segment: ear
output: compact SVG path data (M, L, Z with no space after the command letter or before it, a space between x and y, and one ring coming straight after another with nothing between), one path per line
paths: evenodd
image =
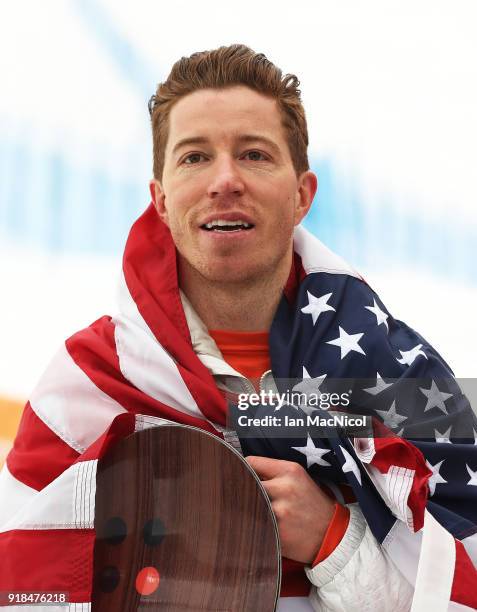
M165 206L165 195L163 189L161 185L157 179L151 179L149 185L151 197L154 206L159 216L164 223L169 226L167 210Z
M300 176L298 180L298 189L295 207L295 225L297 225L301 222L308 212L310 208L317 190L318 184L317 176L312 171L305 171Z

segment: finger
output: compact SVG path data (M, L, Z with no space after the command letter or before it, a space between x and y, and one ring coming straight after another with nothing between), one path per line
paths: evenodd
M294 492L295 483L291 479L284 477L278 477L268 480L262 481L262 485L270 499L274 501L282 499L290 499L294 495L295 491Z
M293 463L287 461L257 456L248 456L244 458L261 479L268 480L281 475L288 469L286 464Z
M249 464L260 477L264 479L270 479L287 475L293 477L301 477L306 471L298 462L270 458L258 456L249 456L245 458Z

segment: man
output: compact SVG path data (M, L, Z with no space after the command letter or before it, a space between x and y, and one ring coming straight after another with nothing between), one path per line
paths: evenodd
M461 498L463 511L438 495L451 476L438 472L443 462L454 463L458 452L466 458L470 477L476 469L475 448L469 444L450 444L439 463L433 455L439 445L426 441L419 445L432 458L427 463L417 447L375 424L375 437L351 439L342 434L326 439L306 429L290 434L290 441L234 434L227 412L239 390L284 390L283 379L297 379L318 389L323 379L375 378L377 384L357 390L370 400L371 412L388 426L436 423L455 425L457 413L471 427L473 417L461 396L450 410L451 393L432 387L430 380L451 377L449 368L423 338L389 315L377 297L353 269L298 226L311 206L318 182L308 165L306 121L295 76L283 75L268 59L239 44L180 59L150 102L154 149L154 178L150 184L152 205L132 228L125 251L119 316L104 317L66 341L26 406L19 432L1 479L5 503L0 522L0 543L13 568L22 552L19 533L41 523L43 531L25 534L31 546L53 524L35 514L61 486L63 500L76 491L80 470L70 471L114 420L125 411L156 416L218 432L241 450L264 484L278 522L284 565L280 610L410 610L411 604L446 608L450 599L463 610L477 606L474 589L477 574L470 557L477 518L466 497L473 494L458 475L454 496ZM382 402L392 382L417 378L429 381L407 407ZM69 586L78 602L88 602L87 580ZM441 566L428 570L436 541L441 552ZM438 580L440 587L430 592L430 579ZM70 523L59 517L56 527Z

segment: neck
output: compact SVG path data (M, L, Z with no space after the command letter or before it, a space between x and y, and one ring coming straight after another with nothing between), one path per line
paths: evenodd
M291 255L268 276L262 275L256 279L248 279L242 282L232 282L228 283L213 281L205 278L181 260L179 260L179 275L181 288L208 329L226 329L232 331L268 331L270 327L289 275L291 263Z

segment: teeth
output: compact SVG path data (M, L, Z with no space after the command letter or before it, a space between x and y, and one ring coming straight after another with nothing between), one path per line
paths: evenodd
M204 225L208 229L213 229L214 227L235 226L242 226L245 228L251 227L251 225L241 220L234 221L230 221L221 219L217 219Z

